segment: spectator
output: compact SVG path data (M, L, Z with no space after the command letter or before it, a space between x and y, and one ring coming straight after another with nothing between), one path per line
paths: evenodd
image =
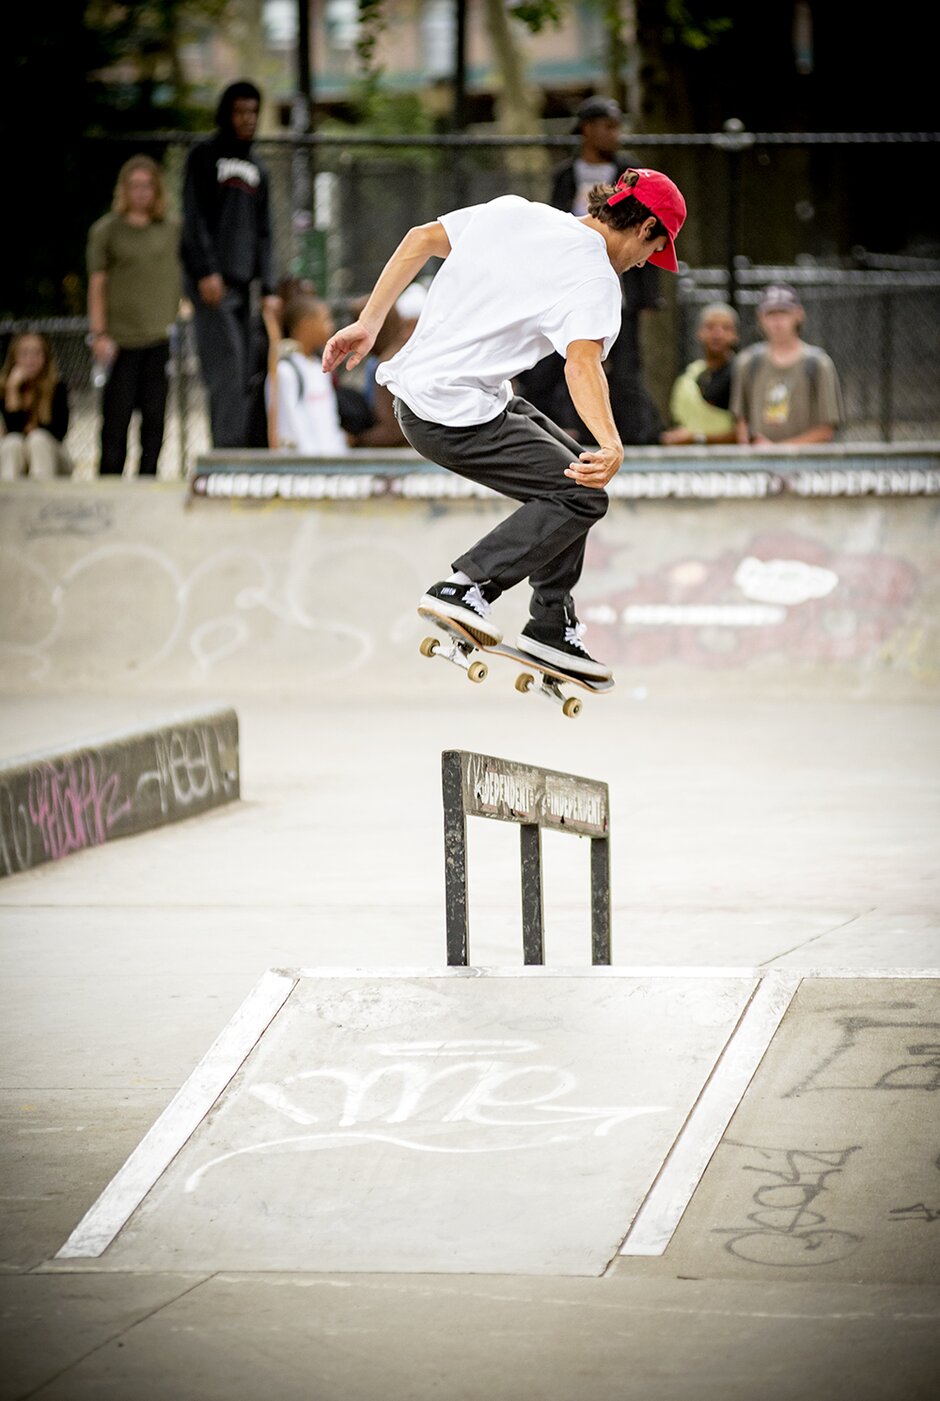
M805 313L794 287L782 283L767 286L760 299L758 321L767 343L751 346L737 357L732 378L731 408L737 420L737 438L741 444L808 444L830 442L844 417L839 379L832 359L820 348L803 342L800 335Z
M125 465L131 419L135 409L140 413L140 475L155 475L163 440L166 409L170 327L178 314L181 286L178 252L179 223L168 214L164 183L159 166L147 155L134 155L120 168L111 211L91 226L87 245L89 341L95 361L109 371L102 395L100 475L120 475Z
M288 339L280 345L273 404L278 448L312 456L346 455L349 443L341 426L336 393L331 376L323 373L321 354L335 327L331 312L323 300L309 293L302 293L290 299L284 310L284 324Z
M704 351L704 358L692 361L674 383L670 400L670 412L675 426L664 431L660 440L666 445L736 443L736 420L730 409L732 368L739 337L739 320L736 310L722 302L705 306L698 318L697 337Z
M391 359L406 344L417 324L427 293L426 288L416 281L405 289L386 318L376 338L372 353L365 361L365 398L375 420L372 426L352 436L353 447L410 447L395 415L393 396L387 387L376 382L375 373L379 365ZM353 304L353 313L358 316L368 299L362 298Z
M9 481L28 474L37 479L50 479L71 471L71 463L63 444L68 429L69 407L66 386L61 380L48 342L43 335L28 331L13 336L0 377L0 392L4 432L0 442L0 480Z
M184 182L184 215L181 246L187 296L192 300L198 352L209 395L212 440L215 447L241 447L247 443L252 361L251 286L260 280L264 308L279 314L281 308L274 283L267 172L251 152L261 104L260 92L251 82L241 81L229 86L222 94L217 108L215 134L195 145L187 159Z
M605 364L613 413L623 444L657 443L662 425L660 415L644 383L640 339L641 315L661 308L659 273L650 262L630 270L621 279L623 294L621 330ZM633 157L622 149L622 114L615 100L592 95L578 107L574 131L582 139L578 154L560 164L554 171L550 204L581 217L587 214L587 193L596 184L615 184L620 170L637 165ZM584 442L587 431L575 412L565 384L563 359L554 354L517 378L519 392L572 435Z

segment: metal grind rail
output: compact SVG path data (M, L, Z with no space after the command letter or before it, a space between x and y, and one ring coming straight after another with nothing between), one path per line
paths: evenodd
M609 797L607 783L472 752L453 750L442 753L445 857L446 938L448 966L469 966L469 918L466 817L475 816L513 823L520 827L523 942L524 964L544 965L544 913L541 838L543 828L591 838L591 904L592 964L611 964L609 818Z

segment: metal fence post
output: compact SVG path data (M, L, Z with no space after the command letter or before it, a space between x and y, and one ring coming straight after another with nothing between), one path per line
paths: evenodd
M611 961L610 936L611 925L610 910L610 871L609 838L591 838L591 903L592 961L593 965L609 965Z
M469 959L469 933L467 875L466 818L463 800L462 771L459 753L449 750L443 754L442 769L444 820L446 949L448 966L467 966Z
M541 830L538 823L520 825L523 944L524 964L542 965L544 961L544 917L541 848Z

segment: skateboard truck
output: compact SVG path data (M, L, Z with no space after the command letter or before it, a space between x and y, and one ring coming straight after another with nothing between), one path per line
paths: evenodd
M489 669L485 662L478 660L471 660L475 647L455 637L443 644L439 638L426 637L420 645L420 653L427 658L437 655L466 671L470 682L481 683L486 679Z
M565 695L561 688L563 683L553 677L542 674L541 682L538 686L538 693L546 699L561 706L565 717L574 718L581 713L582 703L579 698ZM516 678L515 689L522 693L528 693L536 685L534 676L530 673L524 672Z

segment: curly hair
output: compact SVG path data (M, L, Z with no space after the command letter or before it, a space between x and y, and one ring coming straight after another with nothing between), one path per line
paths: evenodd
M640 226L651 217L657 221L650 236L651 240L668 235L668 230L655 213L633 195L623 199L612 206L607 203L610 196L636 184L639 177L636 171L627 171L621 178L621 185L598 184L589 191L587 204L589 215L620 231Z

